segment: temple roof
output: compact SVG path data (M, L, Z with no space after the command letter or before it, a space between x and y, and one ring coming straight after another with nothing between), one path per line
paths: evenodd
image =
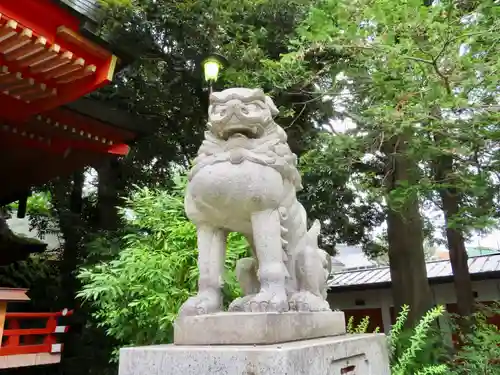
M99 0L52 0L52 1L68 10L82 20L80 27L80 33L90 40L112 52L119 57L117 68L118 71L132 62L135 58L133 53L122 48L118 45L111 43L98 32L100 24L106 17L106 12L102 7Z
M0 213L3 217L0 217L0 254L2 255L0 258L0 266L4 266L13 262L26 259L31 253L39 253L45 251L48 245L34 238L30 238L22 235L16 234L10 229L2 213Z
M85 166L96 163L110 155L125 156L129 150L128 144L145 132L144 120L136 118L125 112L85 97L112 81L120 61L128 55L119 51L96 33L99 23L105 15L100 6L99 0L13 0L0 2L0 156L4 162L0 164L0 173L8 178L8 182L0 185L0 205L25 197L32 186L42 184L57 176L66 175Z
M0 185L0 206L25 197L33 186L44 184L55 177L67 175L86 166L98 164L103 158L111 156L125 156L129 151L129 144L154 130L154 125L139 117L89 98L82 98L77 101L41 114L22 124L18 124L0 120L0 157L9 163L0 163L0 175L10 176L9 183Z
M94 22L99 23L105 15L102 9L97 0L52 0L56 3L65 7L66 7L79 16L90 21Z
M368 289L372 287L386 287L390 285L391 281L390 269L388 265L383 267L376 267L354 270L346 270L333 273L328 282L328 286L332 292L341 289L355 289L358 287ZM495 254L471 257L468 260L469 271L473 279L494 275L498 278L500 275L500 251ZM449 259L426 262L427 277L432 282L447 281L454 276Z

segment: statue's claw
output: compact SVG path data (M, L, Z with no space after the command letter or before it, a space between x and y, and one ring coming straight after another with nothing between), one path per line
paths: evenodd
M291 309L295 311L307 312L326 311L331 311L331 309L328 302L320 296L318 296L310 292L306 291L301 291L291 296L290 303Z
M232 301L230 305L229 306L228 311L233 312L242 312L246 311L245 308L246 304L255 296L255 294L251 294L243 297L239 297Z
M208 314L222 311L221 301L220 297L217 293L213 292L202 292L194 296L189 298L181 307L179 311L179 316L191 316Z
M251 298L245 303L244 310L248 312L285 312L289 310L289 306L287 297L286 292L261 291L261 292L257 294Z

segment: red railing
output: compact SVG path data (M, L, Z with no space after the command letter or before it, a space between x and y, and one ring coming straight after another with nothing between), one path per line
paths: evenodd
M67 332L69 327L64 325L58 325L58 318L65 317L72 315L74 311L65 309L63 311L52 313L6 313L5 318L5 327L2 340L0 347L0 356L27 354L34 354L45 353L58 354L62 352L63 345L57 341L57 336ZM35 321L46 320L45 328L21 328L21 322L28 320Z

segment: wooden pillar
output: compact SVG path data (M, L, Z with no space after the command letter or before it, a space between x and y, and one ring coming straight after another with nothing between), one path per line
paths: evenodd
M5 319L7 308L7 302L4 301L0 301L0 348L1 346L3 336L3 332L5 323Z
M382 304L381 308L383 325L384 327L384 332L382 333L389 334L390 332L392 327L391 310L390 312L391 305L385 300Z
M0 286L0 348L2 340L6 317L7 307L7 302L24 302L30 300L28 296L26 295L27 289L2 288Z

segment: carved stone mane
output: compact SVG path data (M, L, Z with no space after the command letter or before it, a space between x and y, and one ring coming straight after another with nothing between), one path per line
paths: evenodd
M247 95L243 95L239 88L223 96L227 90L221 93L212 93L211 98L211 103L209 107L209 114L208 131L205 131L205 139L198 151L198 156L194 159L193 168L189 174L189 181L204 166L217 163L229 162L233 164L239 164L246 160L273 168L282 174L283 178L292 181L296 191L302 190L301 177L297 169L297 157L292 152L288 145L286 132L273 120L272 116L265 117L256 124L249 121L249 127L252 135L261 135L255 138L239 137L227 139L227 130L222 122L236 110L221 116L217 110L231 101L239 101L252 104L256 107L268 107L271 115L277 115L278 111L271 99L267 96L263 96L262 90L253 90Z

